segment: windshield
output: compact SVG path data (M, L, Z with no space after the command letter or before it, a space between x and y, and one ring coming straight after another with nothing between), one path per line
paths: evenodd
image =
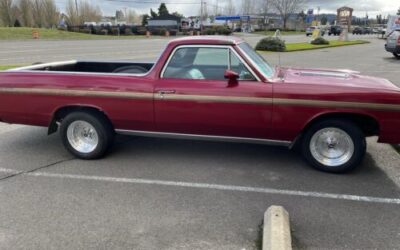
M268 78L272 78L275 74L275 72L274 68L269 65L267 61L256 52L249 44L245 43L241 43L240 45L239 43L239 48L243 51L252 62L257 69Z

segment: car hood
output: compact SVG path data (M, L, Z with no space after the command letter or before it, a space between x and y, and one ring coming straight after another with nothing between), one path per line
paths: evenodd
M345 87L364 88L393 90L400 92L400 88L395 85L387 79L369 76L361 75L360 72L348 70L319 69L297 68L279 68L278 71L278 77L286 83L306 84L317 85L330 86Z

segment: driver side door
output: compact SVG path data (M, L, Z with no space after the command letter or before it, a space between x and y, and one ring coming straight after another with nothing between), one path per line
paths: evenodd
M223 136L267 139L271 137L272 97L272 84L259 81L250 68L230 46L219 46L193 45L191 46L180 46L173 51L161 74L158 82L155 87L155 117L156 127L159 132L200 135ZM224 78L224 74L227 69L238 71L240 78L233 84Z

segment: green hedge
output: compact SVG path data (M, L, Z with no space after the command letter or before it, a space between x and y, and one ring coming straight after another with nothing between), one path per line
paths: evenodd
M230 35L232 34L232 30L229 27L225 26L217 26L213 27L210 27L203 30L202 34L205 35Z
M280 51L282 52L286 50L286 48L285 41L275 37L266 37L259 41L256 46L256 50L267 51Z
M311 41L311 44L316 45L328 45L329 43L330 42L325 39L321 37L319 37Z

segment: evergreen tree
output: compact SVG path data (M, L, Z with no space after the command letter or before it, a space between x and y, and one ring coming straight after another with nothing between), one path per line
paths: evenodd
M148 14L144 14L142 17L142 26L144 26L148 24L148 20L149 16Z
M167 8L165 3L161 3L158 9L158 15L160 16L164 16L169 15L169 12Z
M158 16L158 14L154 11L151 9L150 10L150 16L153 18Z

